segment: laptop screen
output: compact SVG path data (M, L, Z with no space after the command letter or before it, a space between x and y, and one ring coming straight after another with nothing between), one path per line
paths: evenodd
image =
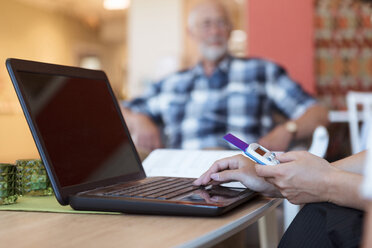
M20 82L24 92L26 101L29 106L30 114L38 129L40 136L60 184L62 187L76 185L103 180L115 177L139 172L141 168L136 159L120 117L113 101L106 81L82 78L43 74L19 71Z

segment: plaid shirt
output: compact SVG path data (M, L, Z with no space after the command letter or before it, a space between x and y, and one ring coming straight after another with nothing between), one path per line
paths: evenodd
M272 115L275 110L280 112L289 118L294 119L302 115L311 105L315 104L315 100L303 91L301 87L290 79L283 68L271 62L255 58L247 59L240 59L227 56L209 78L204 74L203 67L199 64L189 70L176 73L157 83L153 84L144 96L128 102L123 102L124 106L129 108L133 111L143 113L151 117L155 122L163 127L166 148L198 149L216 147L233 148L221 137L230 132L248 143L255 142L273 128L273 120Z

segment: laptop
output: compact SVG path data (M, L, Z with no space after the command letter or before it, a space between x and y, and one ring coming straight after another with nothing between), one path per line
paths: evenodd
M15 59L7 59L6 65L25 116L38 150L52 184L58 202L62 205L70 205L74 210L108 211L139 214L181 215L202 216L216 216L224 213L255 196L256 192L246 189L217 186L198 187L191 185L194 179L190 178L164 177L147 177L132 140L118 104L105 73L101 71Z

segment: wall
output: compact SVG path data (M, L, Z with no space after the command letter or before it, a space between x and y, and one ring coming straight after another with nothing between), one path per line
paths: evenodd
M182 14L182 0L136 0L131 2L131 6L128 19L129 24L128 43L128 78L129 96L135 96L141 94L146 87L146 83L157 77L159 66L169 58L169 63L178 63L181 55L183 37Z
M12 57L72 65L76 64L76 53L78 53L79 47L92 46L104 51L102 47L95 42L97 39L97 32L84 25L77 20L59 13L51 12L13 1L0 1L0 32L1 36L0 43L0 152L0 162L14 162L15 159L39 157L25 120L21 111L4 64L6 58Z
M314 28L313 19L313 10L314 12L313 0L282 0L278 1L268 0L248 0L247 9L248 16L247 20L248 36L248 55L264 57L274 60L284 66L289 71L290 75L304 87L309 93L315 93L314 68L314 55L313 32Z

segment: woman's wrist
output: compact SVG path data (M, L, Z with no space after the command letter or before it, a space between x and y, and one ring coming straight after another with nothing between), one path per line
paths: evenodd
M360 175L335 168L335 169L330 176L327 189L325 197L327 201L341 206L350 207L358 209L364 209L365 201L360 197L359 190L362 179L362 176Z
M326 181L326 185L325 183L326 192L325 190L326 195L324 197L325 201L337 204L336 202L339 200L340 192L340 181L343 178L342 171L334 167L335 169L326 177L329 177L325 179Z

